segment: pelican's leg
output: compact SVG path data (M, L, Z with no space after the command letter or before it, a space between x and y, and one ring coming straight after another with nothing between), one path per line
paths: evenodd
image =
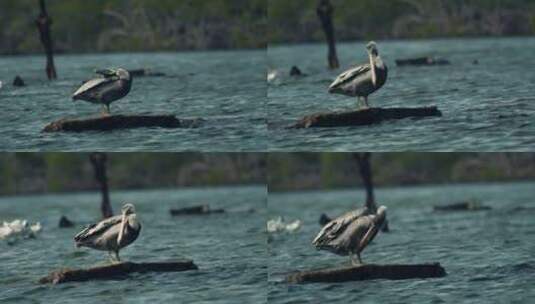
M108 256L111 263L114 263L114 261L115 263L114 258L111 251L106 252L108 253Z
M363 264L360 254L360 253L361 252L357 253L358 262L359 264Z
M362 101L360 96L357 96L357 108L360 109L362 108Z
M368 100L368 96L365 96L364 98L364 102L365 108L369 108Z
M119 251L114 251L117 263L118 262L120 262L121 261L119 255Z
M356 257L354 253L350 254L351 265L353 266L357 266L361 264L359 261L360 261L360 258L356 259Z
M110 105L108 104L106 104L106 111L109 116L111 112L110 111Z

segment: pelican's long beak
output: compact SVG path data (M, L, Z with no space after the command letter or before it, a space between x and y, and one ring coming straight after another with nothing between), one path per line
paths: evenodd
M373 86L376 86L377 81L376 74L375 64L373 56L370 52L369 54L369 58L371 70L372 76L372 82Z
M378 225L372 224L362 239L359 245L360 250L361 249L367 246L369 242L371 237L375 232L378 229L377 226Z
M126 212L122 214L121 224L120 229L118 236L117 243L118 245L121 244L122 238L123 238L124 230L126 223Z

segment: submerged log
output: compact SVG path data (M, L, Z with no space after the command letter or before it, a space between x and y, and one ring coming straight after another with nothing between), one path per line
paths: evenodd
M131 69L127 71L129 72L131 76L136 77L162 77L166 76L166 74L162 72L154 72L149 69Z
M399 59L395 60L397 66L418 66L437 65L449 65L451 64L448 60L440 58L426 57L420 57L416 58L404 59Z
M354 126L369 125L379 123L384 120L388 120L410 118L415 118L431 116L442 116L441 111L435 106L429 107L407 108L370 108L347 112L320 113L306 116L300 120L294 125L289 128L330 127Z
M212 209L207 205L201 205L197 206L187 207L176 209L171 209L169 213L173 216L190 215L205 215L217 213L225 213L224 209Z
M434 210L437 211L474 211L491 210L491 207L487 206L481 205L481 203L472 201L468 201L466 202L462 202L446 205L438 206L434 206Z
M63 269L51 272L48 276L42 277L39 281L40 284L46 284L48 283L57 284L69 282L79 282L93 280L101 280L126 278L128 274L135 273L158 272L175 272L199 269L191 260L185 260L183 261L162 262L144 263L123 262L121 263L113 264L85 269Z
M202 119L197 118L193 119L179 119L172 115L113 115L100 117L73 119L61 119L46 125L42 131L45 132L57 132L62 131L71 132L94 131L108 131L118 129L123 129L147 127L176 128L193 128L197 127L202 123Z
M407 279L444 277L446 273L443 267L437 262L432 264L402 265L378 265L372 264L349 267L297 272L287 276L287 282L292 283L321 282L341 282L365 280L382 279L398 280Z

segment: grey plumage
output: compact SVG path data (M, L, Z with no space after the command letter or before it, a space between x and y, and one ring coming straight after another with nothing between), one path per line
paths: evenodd
M111 217L100 222L89 226L77 234L74 238L77 247L86 247L98 250L107 251L110 253L114 253L117 260L119 261L119 250L129 245L135 241L139 235L141 229L141 225L138 221L133 204L125 204L122 209L122 214L117 216Z
M379 55L375 42L371 41L366 46L369 58L369 63L354 67L340 74L329 87L329 93L340 94L353 97L357 97L360 104L360 99L364 98L364 105L368 108L368 96L378 90L386 83L388 72L387 68Z
M72 99L75 100L82 100L97 104L101 104L105 106L108 113L109 113L109 106L112 102L122 98L127 95L130 91L132 83L132 79L129 72L123 69L120 68L116 69L97 70L96 74L100 74L104 77L95 78L86 82L73 94Z
M359 255L374 238L384 223L386 218L386 206L380 206L375 214L371 213L368 208L363 208L348 212L325 225L312 242L315 247L320 250L326 250L342 256L349 255L354 264L363 263ZM356 262L353 255L356 255L358 260Z

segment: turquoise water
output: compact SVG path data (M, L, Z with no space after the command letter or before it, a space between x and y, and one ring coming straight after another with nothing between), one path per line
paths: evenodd
M84 248L76 249L72 238L83 226L99 218L99 193L82 193L59 195L6 197L0 198L0 221L22 218L34 222L40 221L44 228L36 239L21 240L12 245L0 240L0 303L215 303L265 303L267 286L266 279L267 271L265 235L266 188L260 187L204 188L142 191L118 191L112 193L111 197L116 213L123 201L134 203L142 225L142 231L137 241L120 252L122 259L132 261L158 261L172 259L193 259L200 269L196 271L133 275L126 280L96 281L80 283L68 283L55 286L37 284L37 280L51 271L64 267L87 267L108 262L106 253ZM170 217L169 208L196 205L204 202L214 208L225 208L228 213L205 216ZM60 215L66 215L78 225L74 228L61 229L56 226Z
M389 68L388 80L384 87L369 97L370 105L381 107L408 106L412 107L436 105L443 112L443 117L417 120L408 119L386 122L374 126L309 129L284 129L303 116L314 113L352 109L356 109L356 99L327 93L328 86L336 76L349 66L366 62L365 42L342 43L337 47L342 68L330 72L326 68L326 45L320 44L270 47L268 51L268 66L281 72L282 77L268 86L268 112L269 146L272 151L518 151L534 150L535 146L533 118L535 114L535 73L530 72L529 66L535 65L535 38L518 38L489 39L457 39L402 41L378 41L379 52ZM452 64L448 66L410 67L395 67L395 59L416 57L433 56L449 59ZM293 65L298 66L308 77L292 78L286 74ZM477 59L480 64L471 63Z
M155 151L266 151L265 102L266 95L265 72L265 51L230 51L226 52L207 52L76 55L56 55L56 65L59 79L52 82L47 82L44 70L44 56L0 57L0 79L4 84L0 91L0 125L1 149L5 151L28 151ZM83 117L100 115L101 109L98 105L82 102L73 103L70 97L83 80L94 77L93 70L104 67L148 68L155 72L163 72L167 77L142 77L134 79L131 92L124 98L113 103L111 107L112 114L173 114L180 118L201 117L206 122L198 129L167 129L153 128L121 130L109 132L59 133L41 133L42 128L50 122L63 118ZM25 80L27 87L15 88L11 83L16 74Z
M515 184L495 184L432 186L378 189L376 195L378 202L388 207L387 215L391 232L378 234L371 245L363 251L362 258L365 263L417 263L440 262L448 274L445 278L403 280L399 281L381 280L341 283L324 283L296 285L284 283L285 274L296 270L317 269L348 265L349 257L341 257L325 251L317 251L310 243L320 229L318 219L321 213L337 216L351 208L363 205L364 192L345 190L270 194L268 202L268 217L284 216L288 221L298 219L304 222L299 232L271 235L269 243L269 290L268 299L272 303L531 303L535 293L535 221L535 188L532 183ZM494 209L488 211L468 212L434 212L431 206L450 203L468 198L476 198Z

